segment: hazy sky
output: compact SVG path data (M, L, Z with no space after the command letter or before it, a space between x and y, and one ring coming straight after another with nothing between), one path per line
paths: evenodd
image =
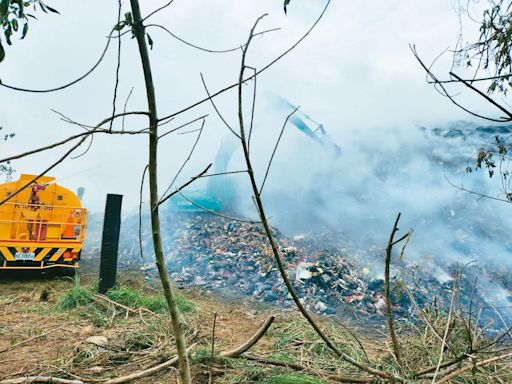
M270 142L267 135L278 132L282 122L282 112L275 111L265 95L275 93L287 98L323 124L334 139L344 148L353 136L367 136L371 141L373 129L412 129L416 126L437 124L469 117L426 85L424 74L410 52L408 43L415 44L428 62L456 41L459 28L455 1L446 0L372 1L361 2L333 0L323 20L302 44L258 78L257 143L266 157ZM116 22L117 0L68 1L48 0L62 15L38 14L39 21L31 21L27 38L7 48L7 58L0 66L0 78L4 83L33 88L46 88L66 83L85 72L98 58L106 41L106 35ZM259 30L281 27L279 31L256 38L248 57L248 64L258 68L264 65L292 44L317 18L326 2L293 0L287 17L283 13L281 0L236 1L220 0L175 0L172 6L147 21L164 25L184 39L212 49L224 49L238 46L244 42L255 19L264 12L270 14L259 24ZM0 125L16 134L15 140L0 143L0 157L51 143L79 131L77 127L64 123L51 109L57 110L80 122L93 125L111 114L116 60L116 45L112 44L105 60L91 76L71 88L51 94L19 93L0 87ZM160 115L172 113L204 97L200 76L202 71L211 90L216 90L237 80L241 53L211 54L198 51L174 39L161 30L148 28L155 44L151 54ZM86 187L85 204L93 210L101 209L107 192L125 194L126 207L133 207L137 200L141 173L147 161L147 137L97 136L87 155L60 165L50 173L71 189ZM205 113L209 114L202 139L182 179L188 178L211 161L227 131L209 105L205 103L181 116L167 126L171 128ZM126 35L123 41L118 107L121 111L130 89L135 87L127 110L144 110L145 96L136 41ZM160 146L160 182L163 188L182 163L195 139L194 134L168 137ZM62 148L18 161L14 164L19 173L38 173L66 148ZM289 134L280 149L281 160L302 144L305 150L311 143L297 132ZM236 123L236 94L230 91L216 101L230 122ZM125 122L127 130L145 127L145 119L128 117ZM144 15L165 1L141 0ZM123 0L123 12L128 11L130 2ZM448 69L448 61L440 61L439 67ZM248 99L252 87L246 86Z

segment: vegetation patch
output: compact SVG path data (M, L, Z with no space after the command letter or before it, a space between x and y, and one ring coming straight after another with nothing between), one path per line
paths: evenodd
M61 310L68 310L76 308L80 306L86 305L93 302L94 292L91 286L84 287L80 284L80 280L77 276L74 281L75 281L74 286L63 295L59 300L57 304L57 308Z
M124 286L119 286L108 291L106 295L111 300L131 308L145 308L156 313L166 313L168 309L166 300L164 296L160 294L156 295L146 295L143 291ZM59 300L57 304L58 309L64 311L73 309L93 303L97 288L92 285L83 286L80 282L79 276L74 279L74 286L63 295ZM177 303L179 310L183 313L190 313L196 310L195 304L185 298L178 296Z
M146 308L156 313L167 313L167 303L165 298L162 294L150 296L145 294L141 291L133 289L129 287L120 286L107 291L107 297L114 301L132 308ZM183 313L193 312L195 309L195 304L185 298L178 296L177 299L177 303L179 310Z

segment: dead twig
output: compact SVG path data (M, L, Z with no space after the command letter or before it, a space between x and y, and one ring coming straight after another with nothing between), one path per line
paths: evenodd
M151 376L161 371L170 367L179 361L177 355L172 358L160 364L145 370L134 373L126 376L122 376L117 378L104 381L103 384L119 384L128 382L140 379L146 377ZM187 354L198 344L194 343L194 344L190 345L186 350Z
M100 299L107 303L112 305L123 309L124 311L133 313L134 314L138 314L140 310L149 313L153 315L157 315L156 313L148 309L143 307L135 309L122 304L110 299L106 296L101 294L97 294L93 296L93 300L101 303L99 300Z
M392 315L390 288L390 268L393 245L397 243L394 240L395 233L398 231L398 223L402 213L398 213L397 217L390 235L386 250L385 265L385 286L386 308L386 317L388 325L393 348L393 353L402 375L404 374L404 367L400 353L400 345L396 333ZM409 234L405 235L409 237Z
M289 368L298 371L302 371L314 374L319 372L313 371L307 367L300 364L273 359L262 356L256 355L249 355L245 354L237 357L238 358L253 361L264 364L272 365L276 366ZM330 375L325 378L333 381L347 383L374 383L375 379L372 377L357 377L334 375Z
M451 299L450 306L448 314L447 323L444 334L440 350L438 362L432 381L432 384L434 384L438 373L441 366L444 354L446 343L450 329L451 322L453 310L454 301L457 293L458 281L457 283L458 275L455 281Z
M142 259L144 257L143 253L142 234L142 214L143 196L143 192L145 177L149 166L147 163L144 169L141 181L139 199L138 223L138 235L139 241L140 255Z
M470 363L463 367L455 371L439 380L434 384L443 384L469 370L487 365L492 363L510 358L512 358L512 353L508 353L481 361L476 363Z
M74 380L64 379L56 377L46 376L27 376L29 377L24 377L12 379L8 379L0 381L0 384L12 384L35 383L45 383L66 384L85 384L85 382L80 380Z
M237 348L220 353L220 357L237 357L244 353L257 343L263 336L269 328L276 317L270 316L252 337L244 343Z
M152 207L152 210L154 210L159 206L176 194L179 193L181 194L181 190L185 188L196 180L198 179L208 172L208 171L212 165L212 163L210 163L204 170L192 178L177 189L166 196L161 198L155 207Z
M215 350L215 337L216 325L217 317L218 313L216 312L214 313L212 329L211 346L211 361L209 365L209 384L212 384L213 380L212 370L212 366L211 362L213 362Z

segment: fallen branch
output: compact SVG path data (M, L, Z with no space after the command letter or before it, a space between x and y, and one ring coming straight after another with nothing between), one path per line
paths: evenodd
M243 355L236 358L239 358L254 361L264 364L272 365L282 367L290 368L294 370L307 372L312 373L316 373L309 369L305 366L295 363L291 362L287 362L256 355ZM372 377L362 377L362 378L347 376L332 375L327 377L328 379L334 381L346 383L372 383L376 380Z
M251 338L237 348L231 350L225 351L220 354L221 357L237 357L244 353L257 343L263 336L269 328L276 317L270 316L265 322Z
M47 376L27 376L29 377L24 377L12 379L8 379L0 381L0 384L13 384L34 383L44 383L67 384L86 384L80 380L73 380Z
M2 353L17 347L21 345L48 335L49 334L58 330L62 328L60 327L59 327L44 333L27 339L14 344L1 350L0 349L0 353Z
M498 356L481 361L477 363L470 363L437 381L436 384L443 384L469 370L487 365L497 361L504 360L508 358L512 358L512 353L502 355Z
M178 356L176 354L174 357L160 364L145 370L141 371L125 376L117 377L119 378L112 379L102 382L104 384L118 384L125 383L146 377L150 376L165 369L170 367L175 364L178 360ZM192 348L198 344L194 343L187 348L187 353L189 353ZM81 383L70 383L73 384L83 384Z
M93 300L101 305L105 305L98 299L100 299L111 304L115 306L123 309L127 312L130 312L134 314L139 314L141 310L142 311L149 313L153 315L156 315L156 313L146 308L142 307L135 309L122 304L110 299L106 296L101 294L97 294L93 296Z

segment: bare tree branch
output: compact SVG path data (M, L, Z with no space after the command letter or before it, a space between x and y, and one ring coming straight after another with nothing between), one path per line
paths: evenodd
M146 133L147 129L139 131L110 131L107 129L99 129L99 125L95 127L92 127L92 130L73 135L65 139L58 142L19 154L0 159L0 163L1 163L21 158L66 144L66 143L78 138L89 135L98 133L119 134L125 134L130 135L137 134ZM136 112L121 113L107 119L103 121L110 121L110 119L130 115L147 115L147 112L135 111Z
M253 127L255 112L256 99L257 85L257 76L255 76L253 80L253 94L251 112L251 117L249 130L248 139L248 146L250 152L250 150L251 139L253 131ZM252 67L247 66L247 68L252 69L256 75L257 69Z
M410 48L414 56L426 72L428 76L432 79L433 83L439 87L441 91L439 92L446 97L455 105L466 112L476 117L484 119L489 121L498 122L502 123L503 122L511 121L512 119L508 118L504 118L498 119L478 114L470 110L459 103L455 100L453 96L449 94L449 93L443 84L439 82L437 78L431 71L423 62L420 58L416 50L415 46L411 45L410 44Z
M226 49L220 50L211 49L202 47L196 44L190 42L178 36L168 29L168 28L158 24L148 24L145 28L155 27L160 29L168 33L172 37L190 47L209 53L227 53L237 51L240 49L240 45L233 48ZM274 28L262 31L254 35L263 35L263 34L280 30L280 28Z
M76 79L72 81L61 86L56 87L47 89L31 89L19 87L3 83L0 79L0 86L13 90L17 91L33 93L48 93L57 91L62 90L71 86L79 82L89 76L100 64L103 60L105 56L111 41L111 37L115 29L113 28L108 35L107 42L98 60L87 72Z
M198 179L208 171L212 165L212 163L210 163L204 170L197 175L193 177L173 192L164 197L161 198L158 202L155 207L152 207L153 210L165 202L173 196L178 193L181 193L181 190L185 188L196 180Z
M132 94L134 89L134 87L131 87L130 91L125 101L124 106L123 112L126 113L127 105ZM122 131L126 130L125 129L125 116L123 116L122 121Z
M205 81L203 74L202 73L200 74L203 85L211 103L214 109L219 117L225 125L236 137L240 139L240 135L235 132L232 128L227 122L219 111L216 105L211 96Z
M194 143L187 157L182 164L178 171L175 175L171 182L162 195L158 204L161 204L162 200L166 197L165 196L169 191L172 187L184 168L191 158L198 143L201 137L203 130L205 122L205 120L203 119L201 127ZM204 174L210 168L208 167L205 171Z
M290 117L300 108L296 107L286 118L284 122L278 138L275 145L271 156L266 169L265 175L260 188L259 192L260 196L262 192L265 185L274 157L286 126ZM252 124L252 120L251 118L251 122Z
M241 355L247 351L259 341L264 335L270 327L273 322L276 318L274 316L270 316L251 338L236 348L231 350L222 352L220 355L223 357L237 357Z
M10 200L39 179L66 159L72 152L76 149L91 135L98 129L103 125L110 122L113 117L109 117L100 122L94 129L86 133L78 142L67 151L62 156L43 171L11 194L0 201L0 205L1 205ZM123 114L117 114L114 118L121 116Z
M115 76L115 83L113 96L112 107L112 116L114 116L116 111L116 106L117 94L119 82L119 75L121 63L121 49L122 45L121 34L121 29L118 29L118 35L117 58L117 62ZM118 0L118 10L117 25L119 25L121 21L121 13L122 5L121 0ZM111 120L110 125L110 130L112 130L113 120Z
M203 125L204 123L204 121L208 115L209 114L207 114L194 119L181 125L170 130L162 134L158 137L159 140L166 136L187 126L200 120L203 120Z
M258 221L247 220L229 216L224 214L219 213L209 209L197 203L190 199L186 196L179 190L177 190L177 194L178 193L187 201L199 209L203 211L213 215L216 216L230 220L245 223L256 224L260 224L260 222Z
M451 186L460 190L480 197L481 198L486 198L498 201L505 202L510 204L512 202L505 199L500 198L488 195L471 190L467 189L462 185L457 185L452 182L448 177L445 170L444 176L447 181Z
M206 174L201 176L201 178L212 177L224 175L236 174L243 173L247 173L247 170L240 170L238 171L232 171L222 172L211 174Z
M512 113L496 102L490 97L486 94L475 87L468 82L464 80L454 73L450 71L450 75L454 77L461 83L482 97L487 101L503 112L507 115L509 119L512 119Z
M326 12L332 0L327 0L325 5L320 15L308 30L289 48L255 73L251 76L243 80L244 83L252 79L258 75L265 71L293 50L314 30L317 25L321 20ZM220 90L206 98L202 99L197 102L182 109L159 119L160 121L169 119L182 113L198 106L225 92L234 88L238 86L238 82L237 82Z
M401 214L402 213L398 213L397 217L390 235L388 243L386 250L385 269L385 285L386 307L386 316L390 334L393 347L393 352L401 373L403 376L404 372L404 368L403 363L401 358L399 342L396 334L395 327L393 321L391 305L390 288L390 267L392 252L393 245L397 243L394 240L395 233L398 231L398 224ZM402 240L406 238L403 236Z
M327 336L322 330L301 302L289 278L282 262L278 247L273 235L268 221L255 178L247 142L243 112L243 90L245 65L246 55L255 29L258 23L265 15L257 19L250 32L247 43L242 50L242 55L238 85L238 116L240 131L241 143L253 193L253 198L255 202L260 219L267 238L272 250L272 253L283 281L294 302L301 313L324 342L338 357L362 370L379 377L397 381L404 381L401 377L370 367L365 364L359 362L339 349Z
M174 0L171 0L167 2L167 3L153 11L145 17L142 20L143 23L145 21L152 16L168 7L172 4Z
M143 190L145 178L149 165L147 164L144 169L141 180L139 199L139 205L138 220L139 218L138 227L138 233L140 250L140 254L141 258L143 258L143 254L142 233L142 216L143 194Z

